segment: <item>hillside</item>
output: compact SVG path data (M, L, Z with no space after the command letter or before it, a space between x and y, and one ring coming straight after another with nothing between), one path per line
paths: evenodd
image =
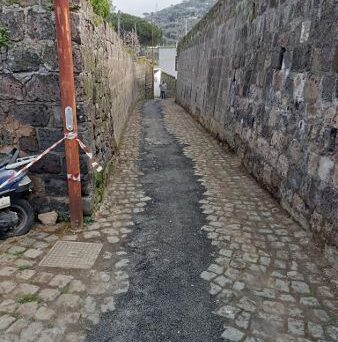
M196 24L208 11L216 2L218 0L186 0L181 3L161 10L153 14L153 20L163 31L164 35L163 42L166 45L174 44L185 35L186 29L190 30L194 24ZM151 13L144 13L144 15L147 20L151 20Z

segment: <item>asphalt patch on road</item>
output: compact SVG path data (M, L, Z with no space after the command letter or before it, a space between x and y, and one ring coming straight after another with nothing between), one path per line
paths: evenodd
M169 134L165 127L160 101L151 101L144 104L142 117L143 135L141 145L140 168L144 175L141 179L146 195L152 198L143 213L135 215L136 225L133 233L128 236L126 251L130 262L127 271L130 277L130 287L127 293L118 297L115 311L102 315L100 322L88 335L87 341L144 342L221 342L222 320L211 312L217 309L213 298L208 292L208 283L200 278L200 274L210 265L214 251L205 233L199 228L206 223L205 218L201 211L199 203L205 190L200 184L194 174L192 161L183 155L181 146L173 136Z

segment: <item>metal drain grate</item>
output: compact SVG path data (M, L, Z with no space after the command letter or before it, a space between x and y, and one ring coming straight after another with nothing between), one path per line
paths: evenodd
M102 248L103 244L93 243L72 242L66 241L58 241L52 248L39 264L40 266L49 267L68 268L87 269L91 268L94 264Z

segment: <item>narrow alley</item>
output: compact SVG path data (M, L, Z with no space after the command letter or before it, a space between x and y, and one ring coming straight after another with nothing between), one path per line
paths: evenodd
M135 225L125 244L125 249L130 286L126 294L117 297L115 312L106 313L88 335L87 341L145 342L156 341L295 341L338 340L337 290L338 281L337 274L326 262L312 245L307 234L280 207L244 170L238 158L223 148L183 110L171 101L146 103L142 109L138 160L135 164L145 194L151 198L144 211L138 213L137 207L133 218ZM131 203L131 199L127 196L124 203ZM127 131L130 137L135 136L132 131Z
M188 342L247 341L338 341L337 289L338 279L337 273L314 246L308 233L301 229L280 206L242 167L239 158L224 148L180 107L171 100L161 101L148 101L132 115L121 145L120 155L96 221L87 225L85 231L72 234L57 228L38 227L25 236L3 242L0 246L1 255L0 264L1 311L0 328L3 332L0 341L100 341L125 342L180 341ZM56 268L47 267L46 260L55 241L70 243L89 243L99 247L96 261L87 272L67 268L66 263Z

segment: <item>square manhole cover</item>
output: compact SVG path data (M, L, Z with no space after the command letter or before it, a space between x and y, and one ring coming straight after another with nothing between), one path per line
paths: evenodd
M93 243L72 242L64 241L58 241L52 248L49 252L43 259L40 263L40 266L51 267L68 268L87 269L91 268L94 264L102 248L103 244Z

